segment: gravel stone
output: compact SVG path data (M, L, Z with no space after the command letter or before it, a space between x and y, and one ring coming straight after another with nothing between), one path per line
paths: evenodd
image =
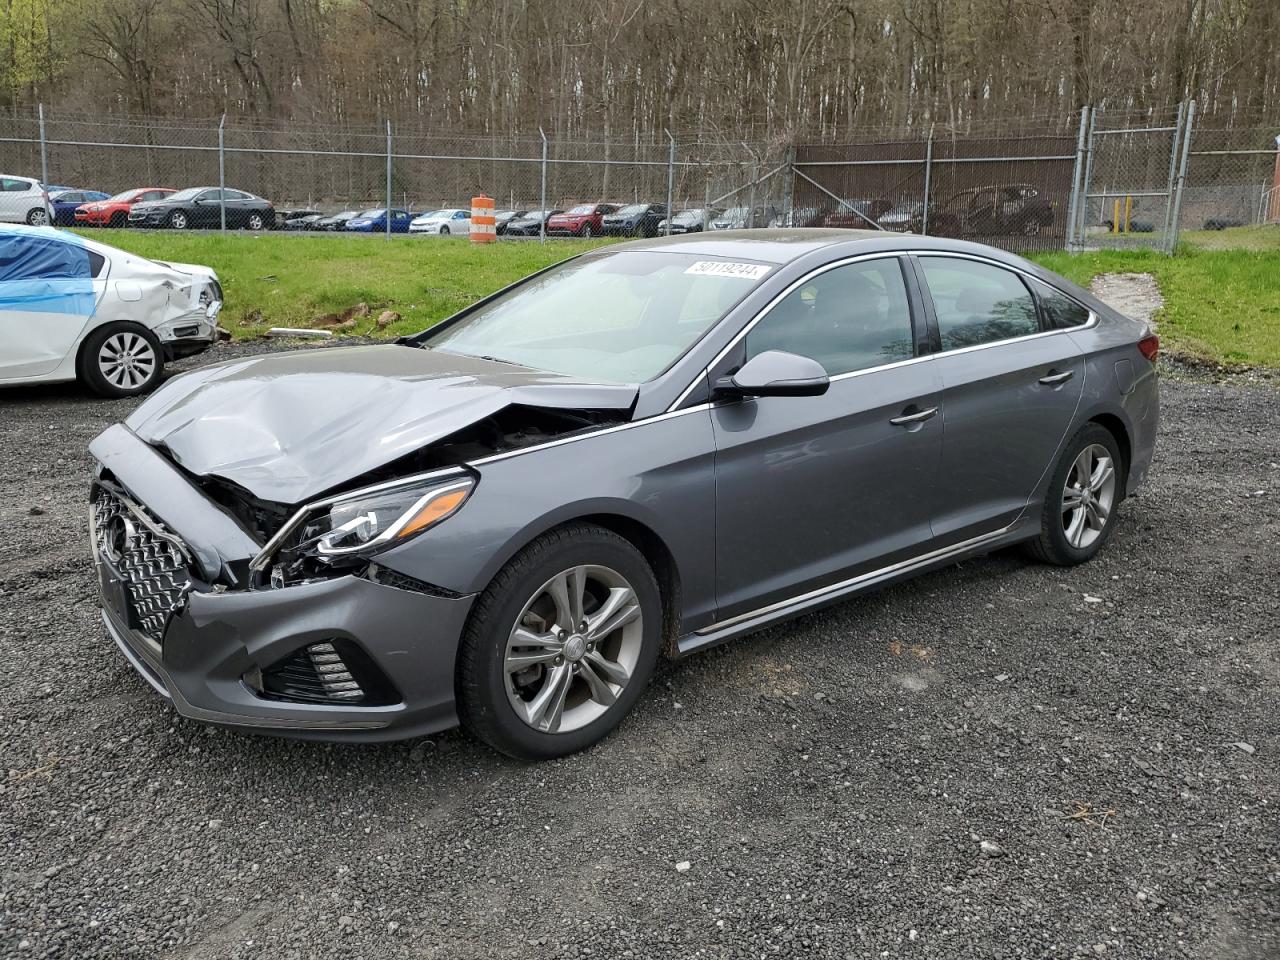
M534 766L499 757L456 730L412 744L328 745L217 731L182 719L134 673L102 631L87 544L88 440L136 404L93 400L75 386L4 390L0 403L0 787L0 956L121 960L163 957L216 960L449 957L454 958L990 958L1108 956L1258 960L1280 956L1280 577L1280 380L1270 371L1228 376L1162 364L1166 373L1157 463L1141 494L1121 505L1116 533L1096 561L1070 571L1032 564L1012 550L965 562L659 668L649 693L614 737L580 755ZM203 361L281 349L276 342L220 346ZM981 839L1015 853L981 857ZM698 863L673 884L672 863Z

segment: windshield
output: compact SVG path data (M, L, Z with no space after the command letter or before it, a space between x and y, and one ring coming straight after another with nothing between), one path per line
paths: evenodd
M124 192L114 195L109 198L110 201L123 201L128 200L139 192L135 190L129 190Z
M422 214L420 219L446 219L450 217L454 211L446 209L441 209Z
M360 219L372 219L381 217L384 212L382 208L366 210L357 215Z
M577 205L568 211L568 215L588 215L593 213L595 209L595 205L591 204Z
M618 216L626 217L638 215L646 211L648 205L640 204L632 204L624 207L617 211Z
M682 211L674 216L674 221L683 223L688 222L701 221L705 212L700 209Z
M771 270L767 265L716 260L699 260L690 255L639 251L620 251L572 260L525 283L427 339L426 346L454 353L505 361L597 382L641 383L663 372Z
M734 207L726 210L722 216L723 219L742 219L746 217L749 210L745 207Z
M184 201L192 199L201 194L208 188L188 188L169 195L165 199L175 201Z

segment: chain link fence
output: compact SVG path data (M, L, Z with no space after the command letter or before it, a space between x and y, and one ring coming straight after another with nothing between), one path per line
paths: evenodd
M141 121L46 115L0 119L0 174L29 177L53 186L115 194L138 188L228 188L272 201L276 227L309 231L323 216L397 210L381 224L386 233L406 231L414 216L433 211L467 210L476 194L494 197L499 212L564 211L596 207L593 215L553 234L808 226L894 230L973 239L1011 250L1148 246L1173 251L1180 229L1213 229L1280 220L1280 175L1274 131L1197 128L1193 103L1165 112L1135 115L1084 108L1078 120L1009 125L1017 135L931 130L908 136L874 136L837 144L771 143L665 132L661 139L568 139L548 135L450 137L404 124L317 126L209 121ZM212 227L251 225L226 206L225 195ZM642 212L619 228L600 218L618 207ZM543 237L542 219L535 217L520 233ZM62 203L57 215L64 224L75 220Z

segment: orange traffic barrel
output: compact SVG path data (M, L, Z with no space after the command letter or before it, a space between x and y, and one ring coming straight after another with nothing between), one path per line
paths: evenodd
M483 195L472 198L470 238L473 243L490 243L496 241L495 199Z

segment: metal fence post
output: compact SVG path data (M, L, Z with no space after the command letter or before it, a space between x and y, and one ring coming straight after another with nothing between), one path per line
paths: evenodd
M1185 185L1193 132L1193 128L1196 105L1195 99L1188 101L1186 113L1183 146L1179 167L1179 171L1176 184L1170 232L1169 255L1175 252L1180 229L1180 220L1183 192Z
M783 183L782 214L782 222L785 226L792 227L796 225L794 221L794 193L796 173L795 163L796 159L796 150L794 142L788 145L786 153L786 178Z
M225 113L223 113L220 120L218 131L218 154L219 188L220 228L221 232L226 232L225 183Z
M540 126L539 131L542 141L541 170L540 205L541 221L539 227L540 242L545 243L546 235L547 206L546 202L548 157L548 139Z
M1093 159L1097 114L1097 108L1092 106L1089 109L1089 121L1086 135L1085 148L1084 169L1078 203L1077 214L1076 234L1079 246L1083 247L1086 235L1085 225L1089 195L1089 189L1092 179Z
M47 226L56 226L48 193L49 179L46 132L43 105L41 102L38 107L40 147L42 176L42 198Z
M1170 243L1170 227L1174 197L1174 189L1177 163L1185 116L1186 104L1184 100L1178 104L1177 116L1170 153L1166 190L1166 207L1163 230L1161 240L1162 249L1168 254L1174 252Z
M931 176L933 145L933 126L931 125L926 145L926 151L924 165L924 175L921 235L928 235L928 223L931 188Z
M745 226L749 229L754 227L756 188L758 182L759 172L759 161L757 160L753 163L752 170L752 178L749 189L749 194L747 214L745 221Z
M1066 249L1069 253L1077 247L1076 231L1083 170L1086 132L1090 110L1089 105L1083 105L1081 109L1076 155L1073 171L1072 187L1069 201L1066 240Z
M390 240L392 229L392 132L391 124L388 118L386 122L386 205L384 213L385 217L385 237Z
M674 215L673 204L676 147L676 141L669 131L663 128L669 140L669 148L666 209L667 208L665 235L669 236L671 232L671 226Z

